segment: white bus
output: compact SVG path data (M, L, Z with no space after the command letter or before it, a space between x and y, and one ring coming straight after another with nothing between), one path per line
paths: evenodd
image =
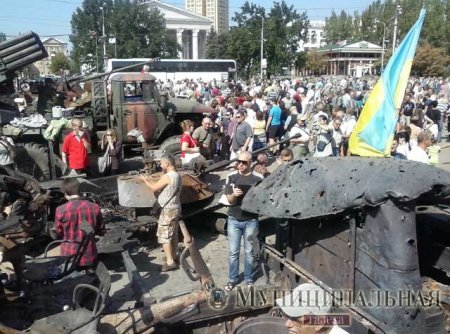
M226 80L236 80L236 63L234 60L218 59L200 59L196 60L190 59L163 59L149 64L150 68L149 73L153 75L158 79L164 81L170 80L175 81L187 79L202 79L205 83L215 79L219 81ZM107 71L116 70L123 67L144 62L149 59L143 58L130 58L128 59L109 59L107 65ZM126 72L138 72L142 71L142 66L137 68L127 69Z

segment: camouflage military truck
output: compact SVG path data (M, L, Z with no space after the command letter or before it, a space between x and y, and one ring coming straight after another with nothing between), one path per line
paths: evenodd
M115 127L121 139L126 146L141 144L145 147L149 147L153 145L160 145L160 148L173 153L180 151L179 135L181 131L179 124L182 120L189 119L199 124L204 114L210 114L213 109L196 102L178 98L169 98L167 93L160 94L154 76L148 73L123 72L127 67L119 69L121 73L113 73L103 80L92 80L92 111L93 123L99 140L104 130L108 127Z

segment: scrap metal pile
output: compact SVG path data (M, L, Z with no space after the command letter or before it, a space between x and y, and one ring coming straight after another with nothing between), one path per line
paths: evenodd
M46 230L47 216L47 210L51 200L50 194L39 186L37 181L24 174L16 172L7 168L0 168L0 208L2 213L0 216L0 245L1 259L12 262L13 263L16 274L20 280L21 267L21 260L24 254L31 245L39 240L39 237L44 235ZM8 211L8 215L4 214Z

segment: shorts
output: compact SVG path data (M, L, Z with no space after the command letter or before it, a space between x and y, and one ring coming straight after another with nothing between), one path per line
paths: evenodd
M172 209L163 209L159 217L157 231L158 243L163 244L170 243L172 239L178 235L178 226L179 218L181 213L181 209L177 208Z
M268 137L271 138L280 137L281 127L281 125L271 125L269 126Z

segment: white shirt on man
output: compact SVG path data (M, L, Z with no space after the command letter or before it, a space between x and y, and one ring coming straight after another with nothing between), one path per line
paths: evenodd
M413 146L409 152L407 156L407 159L413 161L421 162L426 164L430 164L429 158L425 150L424 150L419 146Z
M301 127L297 124L293 126L289 132L289 137L292 137L298 134L301 134L301 138L303 142L304 143L295 143L296 145L307 146L308 146L307 143L308 143L310 138L309 129L305 127Z

